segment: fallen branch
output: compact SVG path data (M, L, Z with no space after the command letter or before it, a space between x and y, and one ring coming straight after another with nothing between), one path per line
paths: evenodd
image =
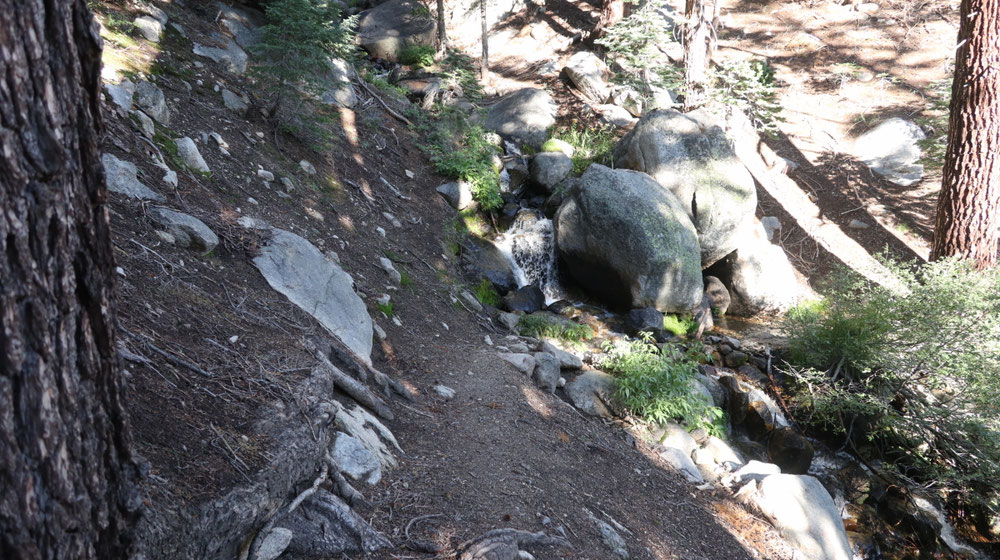
M148 336L144 335L136 335L123 328L122 331L132 338L139 341L152 351L158 354L169 362L177 366L186 368L194 372L210 378L215 378L214 374L203 369L195 365L177 357L159 348L153 344Z
M367 93L377 100L389 114L393 117L409 126L412 124L408 119L393 109L379 96L368 86L364 79L359 78L357 81Z

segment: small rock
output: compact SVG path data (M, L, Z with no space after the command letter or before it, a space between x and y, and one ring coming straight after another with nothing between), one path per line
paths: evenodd
M774 235L782 229L782 225L779 219L773 216L766 216L761 218L761 223L765 230L768 241L774 241Z
M496 317L498 322L512 331L517 331L517 327L520 320L521 315L515 313L499 312Z
M127 112L131 108L133 96L136 90L135 86L131 81L126 78L116 85L112 84L104 84L104 88L115 104L122 110Z
M169 233L161 230L155 230L154 234L163 242L171 245L175 243L175 237Z
M867 223L857 219L853 219L849 222L848 227L852 229L867 229L871 226Z
M382 465L379 459L358 439L343 433L338 433L331 455L341 472L355 480L361 480L373 485L378 483L381 478L382 470Z
M210 172L210 169L200 153L194 141L189 136L175 139L179 156L186 165L195 170L202 172Z
M303 159L299 163L300 167L306 174L311 175L315 175L317 172L316 168L308 161Z
M390 279L394 284L399 285L401 282L401 274L395 268L391 260L385 257L381 257L379 260L379 263L383 270L389 275Z
M402 226L401 222L392 214L388 212L383 212L382 214L384 218L385 218L394 226L392 227L401 228Z
M724 316L728 310L732 300L729 290L726 287L717 277L711 276L704 276L705 288L705 295L708 297L713 316L718 317Z
M540 351L550 354L556 357L559 362L562 369L573 370L577 370L582 369L583 365L582 359L574 354L557 347L549 341L542 341L540 347Z
M258 169L257 173L258 177L269 183L270 182L274 181L275 177L272 173L263 169Z
M225 108L241 116L245 116L249 108L248 104L244 98L227 89L222 89L221 94Z
M287 548L291 542L294 535L292 531L286 528L279 527L275 527L266 536L258 549L257 554L254 560L276 560Z
M176 171L167 169L162 179L165 183L172 187L178 187L178 177Z
M287 191L290 191L294 189L294 184L290 178L286 177L282 177L281 176L280 181Z
M218 245L219 239L212 230L200 220L192 216L161 207L154 207L149 212L150 218L175 238L177 244L182 247L187 247L205 254L210 252Z
M459 295L462 301L475 312L483 312L483 306L475 296L469 292L463 290Z
M594 370L586 372L567 383L564 389L567 396L574 406L586 414L593 416L609 418L613 416L609 407L612 405L615 388L615 378L609 374L599 371Z
M559 360L551 354L544 352L539 352L534 354L534 358L536 363L533 376L537 385L551 393L555 392L560 374L561 369Z
M659 427L654 434L654 439L664 447L671 447L681 450L685 455L690 456L698 446L692 435L684 428L678 424L673 422L667 422Z
M145 39L151 42L158 43L163 31L163 25L157 20L148 16L139 16L133 22L135 27Z
M682 450L674 447L666 447L660 453L660 457L677 470L690 482L696 484L704 483L704 479L699 470L692 460L689 455Z
M142 81L137 86L134 99L137 106L153 119L165 126L169 125L169 109L166 104L165 97L162 91L153 83L146 81Z
M625 560L629 559L629 555L625 541L617 531L609 524L601 520L593 519L600 532L602 540L607 547L611 550L614 555Z
M387 333L377 324L373 324L373 330L377 338L381 341L385 341L387 338Z
M155 125L152 119L141 111L135 110L130 112L133 122L139 130L141 130L146 137L151 139L155 133Z
M731 368L737 368L747 363L749 356L743 352L735 350L725 355L724 361L727 366Z
M470 207L473 203L473 197L469 185L464 182L451 182L439 186L435 189L451 206L457 210L463 210Z
M137 168L133 163L121 160L112 154L105 153L101 156L105 172L108 190L134 198L139 199L158 201L165 200L162 196L146 186L137 177Z
M221 136L221 135L216 132L211 132L208 136L220 149L227 150L229 149L229 145Z
M498 357L511 364L520 371L525 374L531 374L535 368L535 358L529 354L515 353L500 353Z
M455 397L456 391L449 387L442 385L436 385L431 389L437 394L446 400L450 400Z

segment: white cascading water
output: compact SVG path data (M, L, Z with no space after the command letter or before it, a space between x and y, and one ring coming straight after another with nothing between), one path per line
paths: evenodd
M510 264L519 287L535 284L541 288L548 304L563 298L563 292L557 281L557 262L555 251L554 231L552 221L530 210L522 210L516 216L510 228L501 236L495 240L495 244L505 256Z

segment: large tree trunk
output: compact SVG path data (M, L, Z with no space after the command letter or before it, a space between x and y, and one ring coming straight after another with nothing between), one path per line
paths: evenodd
M130 534L140 505L133 488L137 470L131 453L116 352L112 255L103 171L99 157L100 111L99 103L100 45L98 30L84 0L0 0L0 319L0 559L126 559L131 551Z
M438 52L443 54L446 50L448 45L448 40L446 27L445 8L445 0L437 0L437 14L438 36Z
M719 14L719 0L685 0L685 17L687 21L684 30L684 52L685 78L687 89L685 96L685 106L689 109L699 105L702 101L702 95L715 47L717 37L716 32L716 27Z
M980 268L995 266L1000 245L1000 154L996 151L1000 143L1000 0L961 0L959 46L956 52L956 65L951 100L948 145L943 172L943 183L937 207L932 259L958 255L974 260Z

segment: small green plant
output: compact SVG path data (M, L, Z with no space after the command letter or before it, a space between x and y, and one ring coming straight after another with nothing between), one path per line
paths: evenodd
M569 144L573 147L573 154L570 158L573 162L573 173L582 174L592 162L610 166L613 152L617 138L614 132L614 128L609 125L595 128L588 128L574 121L569 127L557 132L553 137Z
M431 14L430 9L425 6L416 6L411 11L412 15L416 17L429 17Z
M409 45L402 50L399 57L399 61L405 65L414 65L420 67L429 67L434 64L435 50L434 46L418 45Z
M400 267L398 270L400 274L400 286L403 288L408 289L412 292L415 286L413 275L404 267Z
M378 310L384 314L387 318L391 319L394 315L394 307L392 301L384 303L376 302L376 306Z
M481 84L478 79L477 63L469 56L459 51L449 49L441 62L441 75L447 83L458 86L466 98L474 102L480 101L484 95Z
M106 16L105 23L105 27L109 30L119 34L130 35L135 29L134 23L114 13L110 13Z
M690 317L683 317L671 314L664 315L663 329L677 336L685 336L697 330L697 323Z
M690 429L703 428L715 435L721 435L723 413L702 394L695 390L698 358L693 351L685 352L676 347L668 345L658 348L648 333L643 333L638 341L606 342L604 349L607 355L601 362L601 367L616 376L616 392L623 405L634 414L651 423L662 424L671 421L680 421Z
M499 307L502 303L502 299L489 279L483 278L479 284L475 288L475 296L481 303L495 307Z
M747 115L756 130L771 135L778 133L777 123L781 121L780 115L781 107L777 99L777 85L774 78L774 70L766 61L757 59L748 59L731 63L727 63L713 69L712 73L713 79L708 91L709 96L717 102L737 108Z
M593 337L593 331L589 326L577 324L567 320L563 320L538 314L523 315L518 324L518 330L521 335L539 338L545 337L574 342L579 342Z
M668 16L670 9L668 0L649 0L629 16L607 29L604 37L596 42L608 49L609 57L620 69L616 74L617 81L631 86L641 92L650 93L652 88L680 91L684 86L683 69L673 65L659 50L659 46L672 41L674 25Z
M828 287L826 300L791 310L784 323L790 338L789 361L797 366L791 370L803 386L797 401L805 419L845 436L856 452L885 461L901 475L933 487L956 492L969 501L986 502L1000 498L1000 401L1000 270L976 271L970 263L952 258L914 267L886 261L886 266L902 281L902 288L892 291L856 278L840 277Z

